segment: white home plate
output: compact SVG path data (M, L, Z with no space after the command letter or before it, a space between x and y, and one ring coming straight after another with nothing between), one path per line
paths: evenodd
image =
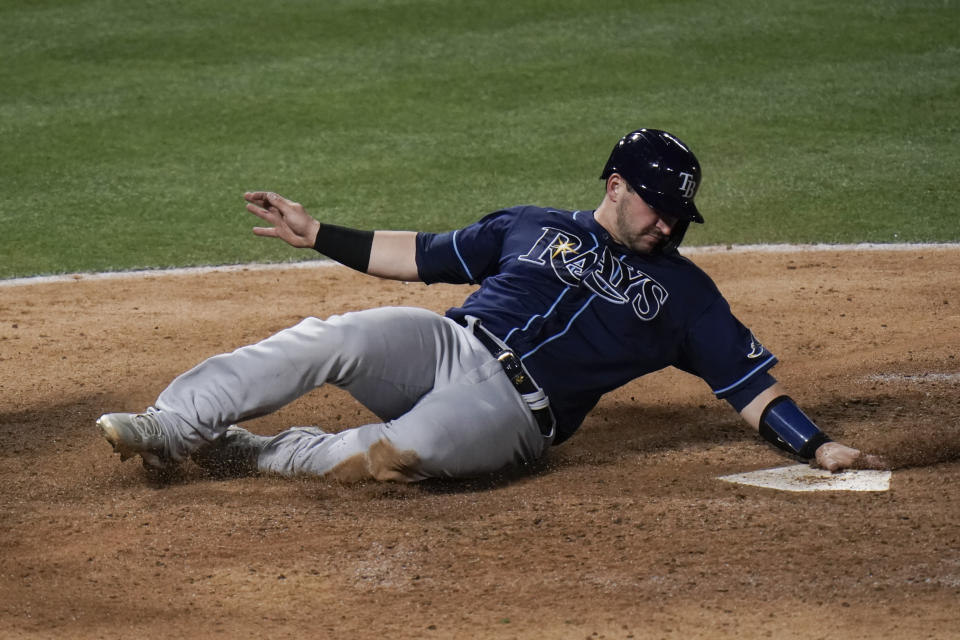
M734 483L788 491L888 491L891 473L887 470L850 470L839 473L832 473L826 470L813 468L804 464L723 476L718 479Z

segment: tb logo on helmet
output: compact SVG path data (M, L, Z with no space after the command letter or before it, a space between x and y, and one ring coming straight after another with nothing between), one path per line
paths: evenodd
M692 174L684 172L678 173L681 180L681 182L679 189L682 193L684 198L688 199L692 199L696 193L697 183Z

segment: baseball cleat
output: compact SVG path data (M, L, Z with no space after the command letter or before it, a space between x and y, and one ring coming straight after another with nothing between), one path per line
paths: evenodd
M171 462L166 452L166 441L163 430L156 417L150 413L137 414L123 413L112 413L101 416L97 421L97 425L105 439L113 446L114 452L119 453L122 462L136 455L140 455L145 466L160 470L168 468Z
M211 474L218 477L235 477L253 475L259 471L258 462L259 455L272 438L254 434L238 426L230 426L219 438L192 453L191 458L196 464Z

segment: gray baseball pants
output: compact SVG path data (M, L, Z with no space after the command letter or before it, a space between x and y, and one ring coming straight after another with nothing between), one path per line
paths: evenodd
M292 428L273 437L258 458L259 469L284 475L311 474L349 480L366 479L414 481L432 477L471 477L541 457L553 439L542 435L532 413L499 364L473 334L471 318L468 328L428 310L413 308L387 307L333 316L326 320L309 318L258 343L207 360L175 379L154 404L166 429L171 457L182 460L192 451L222 434L228 426L272 412L327 382L345 390L383 421L329 434L317 428Z

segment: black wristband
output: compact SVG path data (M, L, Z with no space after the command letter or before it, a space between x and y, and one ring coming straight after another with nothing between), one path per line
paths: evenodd
M365 231L329 224L321 223L313 248L320 253L350 268L366 273L368 269L374 235L374 231Z

